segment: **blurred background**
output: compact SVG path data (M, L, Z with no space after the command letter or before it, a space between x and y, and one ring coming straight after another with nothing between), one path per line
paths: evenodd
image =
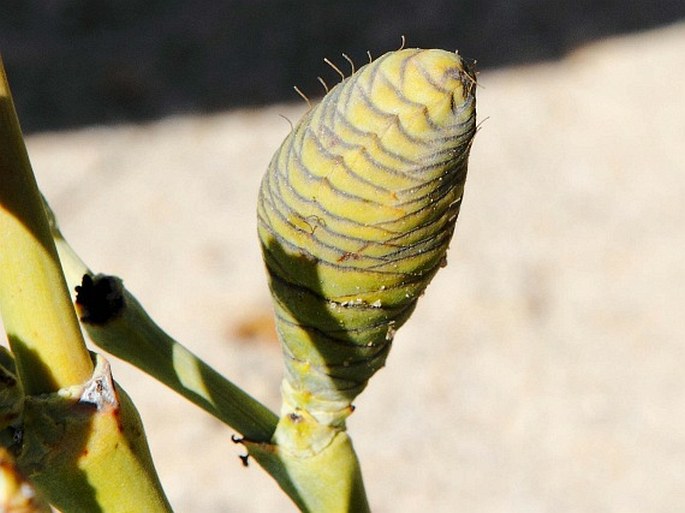
M321 75L334 83L338 76L321 62L325 56L347 69L339 54L344 51L358 64L365 62L367 49L375 56L400 46L400 35L405 35L410 46L458 49L463 56L478 60L480 69L559 58L577 46L611 35L655 27L685 17L684 0L582 0L575 2L531 0L439 0L382 2L365 0L326 1L242 0L238 1L186 0L4 0L0 5L0 46L14 88L23 92L16 100L24 128L29 132L91 124L153 119L182 112L213 111L239 106L264 104L293 99L292 86L296 84L308 94L318 95L322 90L315 76Z
M372 379L349 422L374 512L567 513L672 513L685 505L685 322L681 313L685 304L685 1L523 1L326 2L127 0L3 0L0 4L0 44L38 182L56 212L68 240L95 271L119 275L163 327L232 380L277 410L282 361L270 318L270 300L257 243L255 207L259 181L274 151L289 131L308 106L291 89L296 84L313 99L321 94L318 74L332 85L340 79L322 60L326 56L347 72L343 51L358 64L401 45L448 48L479 62L479 130L473 147L466 193L447 267L437 275L408 324L399 331L386 367ZM140 409L163 484L177 512L294 512L292 505L260 469L240 465L241 448L230 442L230 430L126 364L113 360L114 374Z

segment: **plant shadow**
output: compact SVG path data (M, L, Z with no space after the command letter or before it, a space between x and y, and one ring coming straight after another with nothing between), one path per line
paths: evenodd
M327 297L320 272L321 263L310 254L284 247L278 240L272 238L264 248L264 260L268 271L275 310L277 329L285 357L286 377L291 387L305 395L312 395L324 404L330 402L333 408L349 407L354 398L365 388L370 377L384 365L391 346L395 323L402 323L413 310L414 303L398 309L374 307L360 301L337 302ZM342 270L337 280L344 282L346 272Z

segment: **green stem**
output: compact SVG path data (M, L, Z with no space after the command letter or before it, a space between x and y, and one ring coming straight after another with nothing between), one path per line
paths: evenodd
M106 351L132 364L161 382L251 440L262 442L270 440L276 428L278 417L266 407L220 374L161 329L150 317L134 296L128 292L119 278L100 275L92 279L92 272L65 239L60 230L53 212L46 201L43 201L50 227L69 286L73 290L80 288L79 300L85 328L92 341ZM93 297L91 293L96 293L109 296L109 307L115 306L116 311L103 312L101 307L97 314L87 311L98 307L93 304L104 298ZM91 287L90 293L83 289L87 286ZM82 283L84 275L90 276Z
M110 353L134 365L155 378L251 440L258 441L269 441L275 430L278 419L273 412L220 374L161 329L148 315L141 305L123 286L121 280L107 276L96 276L92 280L88 274L79 288L77 302L83 314L82 320L89 336L98 346ZM111 316L101 310L93 312L92 307L97 305L98 299L92 297L92 293L99 295L98 289L107 297L109 304L115 308Z
M272 475L279 485L297 505L303 513L366 513L370 512L358 459L349 436L346 432L320 423L303 409L281 417L276 431L273 444L263 444L245 443L251 456Z
M4 70L0 59L0 310L24 389L27 394L54 392L63 387L86 381L92 375L93 367L72 307L53 240L50 233L41 198L31 167Z

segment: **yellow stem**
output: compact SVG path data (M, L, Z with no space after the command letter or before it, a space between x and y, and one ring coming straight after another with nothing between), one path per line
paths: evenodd
M142 425L132 404L121 390L113 384L108 366L101 362L94 377L94 365L86 348L67 288L40 194L31 168L2 63L0 58L0 309L25 394L22 410L22 435L18 449L18 464L45 496L65 513L96 511L104 513L129 513L133 511L167 513L171 511L153 467Z
M0 310L26 394L54 392L64 387L86 381L92 373L93 369L70 299L46 218L41 199L31 167L2 63L0 57Z

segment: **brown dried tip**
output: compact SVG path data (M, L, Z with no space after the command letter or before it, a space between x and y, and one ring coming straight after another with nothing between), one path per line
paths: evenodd
M122 312L125 305L121 280L112 276L100 275L94 277L88 274L84 274L81 285L76 287L76 303L80 310L82 322L92 324L104 324L117 317Z

